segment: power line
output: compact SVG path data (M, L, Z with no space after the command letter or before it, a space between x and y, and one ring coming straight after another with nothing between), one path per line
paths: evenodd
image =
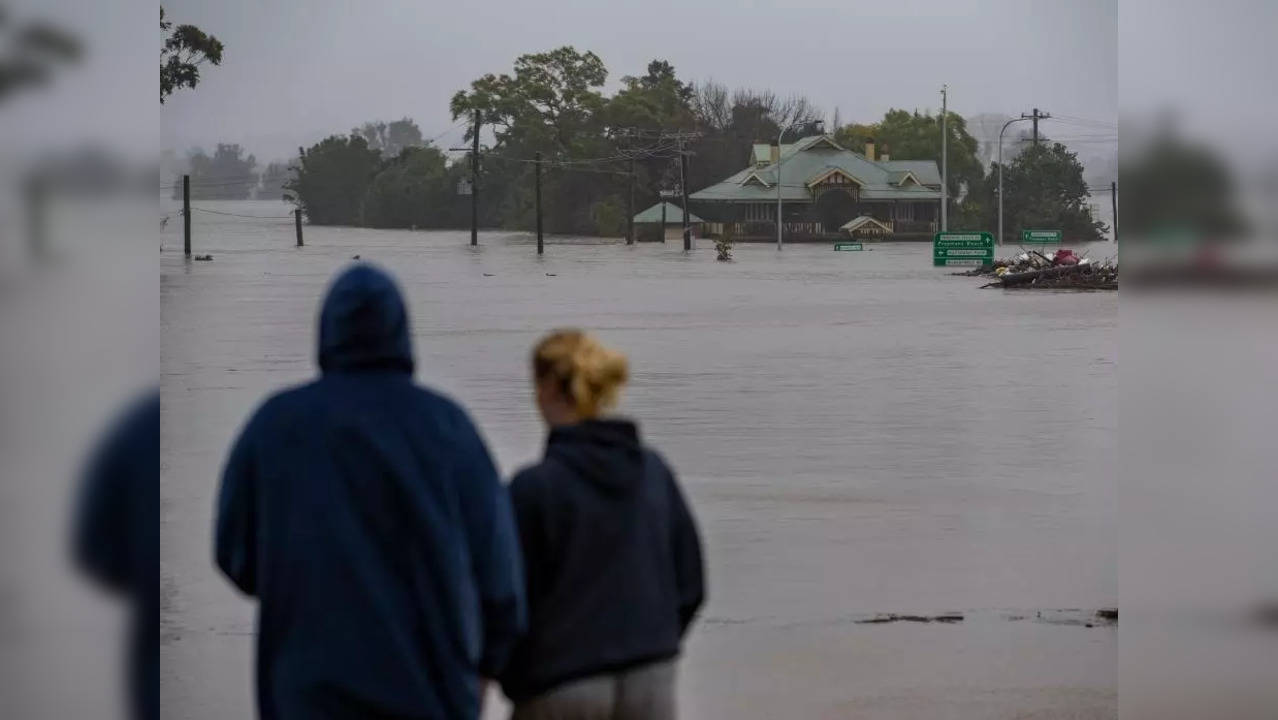
M223 211L219 211L196 207L191 207L193 211L201 212L210 214L253 219L293 219L293 215L277 216L266 216L252 215L233 213Z

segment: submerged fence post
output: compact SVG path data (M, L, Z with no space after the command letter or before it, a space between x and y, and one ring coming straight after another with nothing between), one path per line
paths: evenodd
M190 179L189 175L183 175L183 215L184 237L184 255L188 260L191 256L191 219L190 196Z
M293 211L295 221L296 243L296 247L303 247L303 237L301 209L300 206Z

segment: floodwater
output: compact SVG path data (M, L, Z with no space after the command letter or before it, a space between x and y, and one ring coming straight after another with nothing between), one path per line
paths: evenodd
M295 248L292 220L194 213L194 252L213 254L212 263L183 260L180 216L162 234L162 701L166 717L209 719L251 715L254 609L214 569L210 541L217 479L230 442L246 417L268 393L314 375L315 312L328 280L357 254L395 274L410 302L419 380L455 396L471 410L506 475L537 457L543 440L527 378L527 352L540 333L559 326L585 326L631 357L633 376L623 406L676 468L701 525L707 552L709 601L686 646L679 693L687 718L1116 718L1117 627L1085 622L1097 608L1116 607L1117 294L978 290L982 281L930 266L930 244L867 244L864 252L833 252L829 245L738 245L733 263L717 263L709 240L686 256L676 243L627 247L612 240L551 238L541 259L529 234L485 231L472 249L467 231L425 232L305 227L305 248ZM285 216L289 208L276 202L196 203L198 207L242 215ZM963 613L957 623L860 623L879 613ZM1089 253L1100 260L1114 252L1101 244ZM487 717L503 714L495 693Z

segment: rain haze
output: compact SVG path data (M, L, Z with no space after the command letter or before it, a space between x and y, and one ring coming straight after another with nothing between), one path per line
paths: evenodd
M1016 116L1035 107L1057 114L1113 124L1117 116L1117 1L1098 0L1064 3L974 0L867 3L833 2L780 7L738 2L563 2L552 5L503 0L462 5L427 2L196 2L181 0L165 5L172 15L216 34L227 46L222 67L205 72L198 92L175 95L162 109L162 146L180 153L220 142L238 142L262 162L291 157L298 147L373 119L414 118L427 138L438 136L441 148L461 142L463 128L455 128L447 108L450 97L483 74L509 72L515 57L566 45L598 54L609 71L607 90L615 89L623 75L640 75L651 59L667 59L685 81L715 80L733 88L769 89L783 96L802 94L831 117L837 107L844 122L874 122L891 108L939 111L941 85L950 86L950 110L969 117L983 113ZM1044 132L1075 136L1087 133L1044 126Z

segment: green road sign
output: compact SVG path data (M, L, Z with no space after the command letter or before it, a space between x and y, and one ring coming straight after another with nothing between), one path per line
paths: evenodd
M934 237L933 266L966 266L992 264L994 257L994 240L992 234L987 232L939 232Z
M1062 231L1058 230L1022 230L1022 244L1059 244L1062 240Z
M834 248L835 251L863 251L863 243L835 243Z

